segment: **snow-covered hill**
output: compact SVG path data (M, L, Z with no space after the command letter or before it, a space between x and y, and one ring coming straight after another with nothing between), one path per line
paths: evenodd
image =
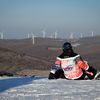
M0 77L0 100L100 100L100 80L67 80L63 79L51 80L47 80L49 79L45 77L41 77L37 76L35 77L4 77Z

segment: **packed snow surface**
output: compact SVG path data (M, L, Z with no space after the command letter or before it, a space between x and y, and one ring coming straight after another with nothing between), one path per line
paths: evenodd
M100 100L100 80L70 80L62 79L52 80L48 80L48 78L44 77L37 76L35 77L0 77L0 100Z

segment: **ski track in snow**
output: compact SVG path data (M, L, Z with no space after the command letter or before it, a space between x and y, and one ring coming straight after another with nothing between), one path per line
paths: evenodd
M34 77L4 77L0 77L0 100L100 100L100 80L69 80L61 79L53 80L49 80L45 77L41 77L38 76Z

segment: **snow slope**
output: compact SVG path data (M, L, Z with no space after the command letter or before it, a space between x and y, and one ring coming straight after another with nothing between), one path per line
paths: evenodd
M61 79L53 80L49 80L45 77L41 77L38 76L34 77L4 77L0 77L0 100L100 100L100 80L69 80Z

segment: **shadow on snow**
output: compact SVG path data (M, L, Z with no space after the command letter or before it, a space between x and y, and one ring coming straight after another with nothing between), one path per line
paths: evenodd
M32 81L35 80L45 79L47 77L12 77L14 78L1 79L0 80L0 92L2 92L8 89L18 86L22 85L31 84Z

